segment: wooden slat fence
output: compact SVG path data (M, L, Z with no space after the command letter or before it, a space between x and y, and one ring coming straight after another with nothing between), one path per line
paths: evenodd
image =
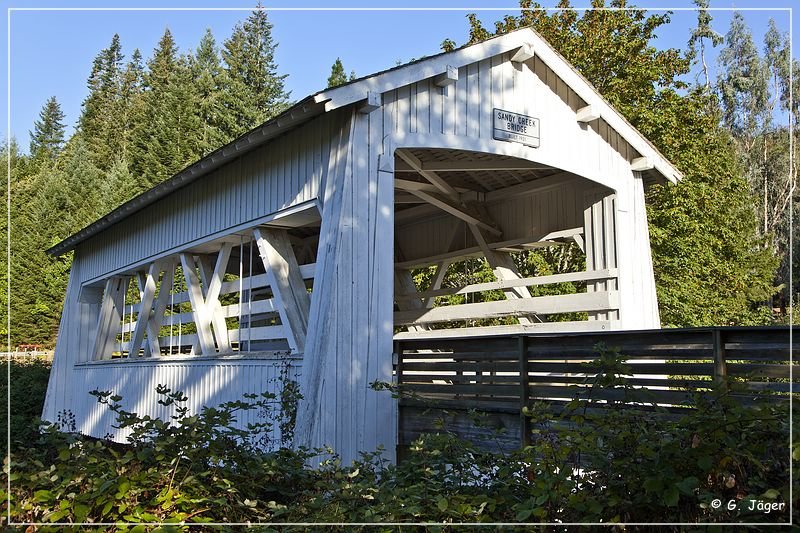
M597 346L601 344L624 355L631 373L626 382L634 387L637 402L658 405L672 411L684 410L693 394L711 387L715 379L731 383L731 396L746 405L759 401L786 401L790 390L791 360L800 354L797 346L790 347L790 329L786 327L717 327L613 332L511 335L477 338L422 338L395 340L396 380L403 392L400 403L398 444L402 449L423 433L436 431L442 424L443 412L449 428L468 439L487 433L486 428L477 427L465 416L468 410L475 409L486 413L488 427L505 427L505 434L494 444L502 449L518 447L529 435L526 417L521 416L521 408L538 400L550 402L555 409L577 396L608 401L631 400L630 395L623 398L621 390L606 390L602 397L586 383L595 375L583 364L598 358Z

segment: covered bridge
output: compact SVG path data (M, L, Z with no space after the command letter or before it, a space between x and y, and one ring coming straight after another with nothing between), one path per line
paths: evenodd
M484 42L403 65L313 95L127 203L48 250L55 255L75 251L43 417L54 422L62 409L74 412L80 432L97 436L114 433L111 414L86 393L94 388L122 394L126 409L163 417L170 411L156 402L156 384L185 392L193 408L241 398L242 393L273 389L287 360L302 389L295 444L333 446L346 460L382 444L392 455L396 437L396 404L388 394L369 390L373 380L392 381L392 338L445 335L476 336L517 331L578 331L659 328L659 320L650 253L644 191L648 184L680 180L680 173L533 30L523 29ZM511 253L574 241L586 253L585 271L521 280ZM486 257L497 280L458 289L440 286L449 265L469 257ZM456 305L433 305L437 296L488 290L501 290L506 299ZM528 287L565 281L585 283L584 293L532 297ZM410 269L433 266L430 287L415 287ZM551 321L559 313L574 313L585 320Z

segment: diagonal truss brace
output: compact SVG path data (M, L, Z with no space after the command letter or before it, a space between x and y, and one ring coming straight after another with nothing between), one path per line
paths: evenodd
M272 292L290 349L296 353L304 353L310 310L310 297L302 278L299 267L288 233L285 229L267 228L255 228L254 234Z
M196 264L194 256L188 253L181 253L180 258L197 333L201 355L215 354L218 348L221 353L230 351L230 343L227 328L218 297L222 286L222 281L233 244L225 243L218 254L215 266L211 267L206 260L199 261L201 274L203 281L202 285L197 273Z

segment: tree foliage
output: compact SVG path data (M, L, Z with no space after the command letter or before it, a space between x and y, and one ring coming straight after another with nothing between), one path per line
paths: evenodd
M351 71L349 78L346 73L340 58L337 57L331 68L331 73L327 81L327 87L332 88L346 83L356 79L355 71Z
M657 48L655 36L670 23L669 13L651 14L631 7L625 0L614 0L607 5L616 10L574 11L567 0L560 1L561 11L547 12L530 0L522 0L520 14L504 16L489 29L474 15L469 15L468 43L530 25L536 29L687 176L678 187L656 187L648 192L652 244L662 316L665 324L753 323L769 318L759 307L789 275L787 217L795 181L789 170L788 131L775 117L798 115L797 103L790 109L788 37L770 25L761 52L739 16L726 35L716 81L708 87L701 77L695 85L685 81L693 64L702 63L709 46L720 44L704 0L698 0L698 21L686 51ZM13 342L52 342L57 330L70 258L48 258L43 251L138 194L286 108L290 99L275 59L276 46L267 14L260 6L218 43L208 30L195 49L181 53L168 29L148 59L135 49L127 58L118 34L95 56L87 80L88 91L73 136L65 139L63 115L55 98L48 99L31 131L31 155L22 154L13 142L3 148L2 157L11 158ZM522 273L560 272L559 258L540 253L516 258ZM446 283L457 284L460 279L493 279L488 265L479 261L449 271ZM328 82L330 86L350 80L337 57ZM445 38L443 49L455 49L456 42ZM593 7L606 6L601 0L594 0Z
M384 460L382 450L367 452L351 464L343 464L331 449L265 451L258 441L275 424L276 394L253 395L194 413L188 411L186 394L158 386L162 405L175 407L175 416L165 421L123 410L125 399L103 390L92 393L117 415L117 425L131 432L127 444L75 435L74 417L66 411L40 435L28 417L14 420L30 437L27 442L12 441L9 494L0 486L0 497L9 499L8 513L17 522L69 523L86 522L175 522L174 530L193 530L209 522L436 523L447 531L456 523L690 522L700 524L785 521L790 497L789 462L800 460L800 445L795 444L791 458L785 444L789 429L788 404L783 401L743 407L725 386L695 394L679 412L666 413L626 380L631 372L620 353L602 348L595 362L586 363L585 391L559 408L542 401L524 408L532 429L529 446L510 452L492 451L492 434L482 441L450 429L447 420L453 415L435 405L426 412L441 419L441 430L420 436L409 448L406 459L394 465ZM16 368L13 373L37 396L31 403L42 402L47 368ZM470 424L484 428L473 433L486 435L486 420L473 411ZM751 509L753 501L771 505L771 513ZM389 388L402 397L408 391L376 382L375 389ZM591 401L610 393L621 401ZM651 531L653 526L629 526L633 531ZM717 509L712 502L719 497L725 505ZM243 428L240 419L257 420ZM509 438L500 427L494 436ZM320 463L315 469L306 466L313 459ZM233 532L237 526L213 526Z
M222 51L224 66L222 81L223 90L222 94L226 112L222 129L228 139L233 139L257 125L278 114L288 106L289 94L284 88L285 75L278 75L275 59L275 50L277 46L272 37L272 25L268 19L267 14L259 4L256 10L241 24L237 24L230 38L225 40Z
M31 139L30 148L30 154L35 159L45 159L52 160L57 157L63 147L65 140L65 127L64 120L65 116L54 95L47 100L39 114L39 119L34 122L34 129L30 134Z

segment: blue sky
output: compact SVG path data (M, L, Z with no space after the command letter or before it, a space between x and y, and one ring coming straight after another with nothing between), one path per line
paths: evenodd
M44 101L54 94L61 104L70 128L74 125L87 92L86 82L94 56L109 43L114 33L119 33L126 58L137 47L148 58L166 26L172 31L181 52L187 52L196 46L206 28L211 28L219 45L228 36L236 22L245 18L256 1L172 0L165 2L143 0L122 2L91 0L34 1L0 0L7 20L0 28L0 72L7 73L10 55L10 132L25 150L29 142L28 133ZM335 11L269 11L274 37L279 44L276 56L280 72L288 75L287 84L294 100L324 88L331 64L340 56L347 71L355 70L358 75L368 74L420 56L438 53L441 41L448 37L460 44L465 41L467 33L466 13L476 11L487 26L507 13L518 14L516 0L421 1L414 0L382 5L408 8L433 7L452 8L447 11L379 11L371 10ZM684 48L696 18L694 11L674 11L670 25L660 33L656 46ZM759 44L771 16L782 31L790 32L790 12L784 11L743 11L745 18ZM23 11L19 8L123 8L167 8L244 8L240 11ZM755 0L712 1L712 8L791 8L794 0L771 0L767 3ZM652 1L641 0L635 4L658 12L665 8L692 8L691 0ZM268 8L314 8L326 3L302 1L265 2ZM1 86L0 125L6 138L8 129L7 84ZM714 11L714 28L724 35L730 20L732 11ZM376 2L352 0L328 5L357 8L374 7ZM589 1L573 3L577 7L589 6ZM543 5L550 6L556 2L544 0ZM798 57L796 43L792 55Z

